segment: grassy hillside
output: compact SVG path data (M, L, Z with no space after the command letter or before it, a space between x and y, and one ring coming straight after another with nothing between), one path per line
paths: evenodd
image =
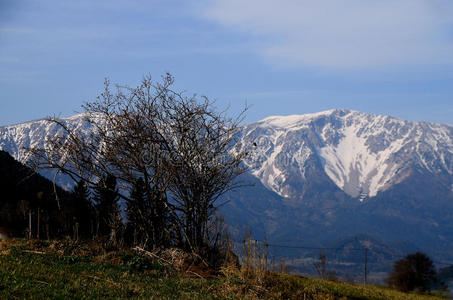
M247 273L231 266L222 270L221 274L204 279L199 276L200 272L177 272L169 266L125 250L107 253L97 253L91 249L64 242L52 243L36 242L32 243L22 240L0 241L0 299L27 298L83 299L120 298L188 299L255 299L259 298L282 299L442 299L434 296L411 294L406 294L379 287L363 286L306 278L285 274L258 272Z

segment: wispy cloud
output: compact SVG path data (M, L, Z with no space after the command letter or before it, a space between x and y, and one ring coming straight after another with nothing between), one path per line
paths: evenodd
M322 0L318 1L306 0L250 0L246 1L234 0L216 0L207 2L202 13L203 17L254 36L266 42L262 48L252 49L267 58L271 63L304 66L320 66L330 68L357 68L398 66L402 65L449 64L453 63L453 2L445 0Z

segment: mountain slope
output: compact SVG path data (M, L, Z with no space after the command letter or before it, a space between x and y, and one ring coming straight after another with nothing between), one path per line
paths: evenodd
M245 161L254 175L261 179L264 185L287 198L304 198L304 189L294 189L294 183L302 184L308 180L307 172L317 163L321 165L323 171L337 187L353 198L375 197L379 193L404 180L415 167L421 168L436 176L453 175L453 127L444 125L405 121L391 117L367 114L346 110L331 110L315 114L280 117L270 117L258 122L244 127L241 133L240 147L249 147L252 155ZM252 144L257 146L252 149Z
M28 159L27 150L34 147L43 148L45 147L47 139L51 139L57 135L61 134L64 132L63 128L55 123L50 122L46 119L41 119L20 124L0 127L0 150L3 150L9 153L17 160L23 163L27 162ZM78 114L71 117L60 119L65 125L84 134L84 135L88 137L92 129L91 124L86 121L84 114Z
M243 176L244 181L253 184L227 194L223 199L230 201L221 207L229 223L240 226L247 225L261 237L266 231L269 239L276 242L294 244L326 245L339 238L364 233L369 234L387 242L408 242L440 258L453 258L453 207L453 127L445 125L406 121L391 117L338 109L312 114L281 117L273 116L245 126L237 133L235 147L247 150L250 154L244 162L251 171ZM44 147L46 138L52 138L59 129L54 125L42 120L0 128L0 147L22 162L26 162L26 148L34 146ZM88 138L92 129L81 114L63 120L68 125L79 130Z
M17 161L6 152L0 150L0 228L13 236L21 236L29 225L29 212L33 215L33 222L35 222L36 216L35 212L39 210L41 217L41 234L47 233L48 236L55 236L58 234L67 233L62 223L62 211L59 206L60 203L66 207L70 194L57 186L55 190L53 184L47 179L28 168ZM57 203L55 196L55 191L58 195L59 199Z
M64 129L59 125L46 119L41 119L20 124L0 127L0 150L6 151L18 161L25 164L29 162L30 156L28 152L29 148L38 148L45 149L47 141L59 135L64 135ZM88 139L93 129L91 124L87 121L83 113L59 120L66 126L81 133ZM74 183L65 176L59 176L56 181L58 185L68 190L72 188ZM49 179L53 180L54 174L53 170L41 170L40 173Z
M290 206L292 217L285 219L278 216L271 218L267 216L264 222L282 222L282 227L270 239L293 245L327 245L341 237L366 233L390 243L411 243L442 261L453 260L453 215L449 212L453 211L453 127L445 125L405 121L386 116L371 115L347 110L332 110L315 114L280 117L270 117L256 123L244 126L238 137L238 147L244 147L251 153L245 162L249 166L251 173L259 179L262 185L280 195L283 210Z
M424 170L435 176L444 176L451 177L453 173L453 127L444 125L420 122L410 122L387 116L367 114L348 110L337 109L313 114L269 117L258 122L244 126L239 134L238 147L248 149L250 154L245 162L250 168L251 173L261 180L265 186L286 198L304 198L306 189L296 188L296 186L310 184L308 177L319 180L316 185L333 183L341 190L351 197L356 198L374 197L379 193L402 181L412 173L415 168ZM16 159L22 162L27 162L27 149L31 147L44 147L46 139L50 138L63 131L58 126L43 119L16 125L0 127L0 149L8 152ZM69 118L61 119L64 123L81 132L88 137L92 129L82 113ZM453 189L452 181L449 188Z

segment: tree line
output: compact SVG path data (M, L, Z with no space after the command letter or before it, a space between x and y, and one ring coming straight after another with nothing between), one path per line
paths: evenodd
M51 238L68 234L70 230L71 225L67 223L70 203L70 193L63 190L58 187L54 188L50 181L36 173L31 169L18 162L5 151L0 151L0 189L2 192L0 196L0 234L8 236L21 236L47 238ZM64 210L59 211L54 198L55 190L64 202Z
M131 241L123 241L126 231L136 231L133 221L124 222L120 212L119 203L119 197L116 193L116 179L110 175L102 179L94 190L90 191L84 181L79 181L70 192L54 185L51 181L36 173L31 169L17 161L6 152L0 150L0 188L2 192L0 204L0 231L5 236L44 239L62 238L68 236L75 239L112 239L124 244ZM56 193L58 197L58 205L55 199ZM132 209L128 203L128 213Z

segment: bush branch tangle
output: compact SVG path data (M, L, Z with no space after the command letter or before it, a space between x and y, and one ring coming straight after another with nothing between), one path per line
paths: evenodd
M93 129L88 137L58 118L48 118L49 122L58 124L60 128L54 137L48 139L44 149L31 149L36 167L53 169L69 176L76 182L83 181L89 189L96 190L106 176L114 176L117 181L117 188L114 192L129 205L127 212L136 227L130 230L142 236L133 239L146 248L155 248L177 243L195 252L199 252L208 245L209 229L220 195L242 184L236 178L245 171L242 161L247 153L234 148L236 133L243 119L246 108L234 119L227 117L224 112L216 110L213 102L206 97L190 96L171 90L175 79L167 73L160 82L153 81L150 76L145 77L138 87L117 86L114 90L106 79L104 90L94 102L88 102L83 105L86 121Z

